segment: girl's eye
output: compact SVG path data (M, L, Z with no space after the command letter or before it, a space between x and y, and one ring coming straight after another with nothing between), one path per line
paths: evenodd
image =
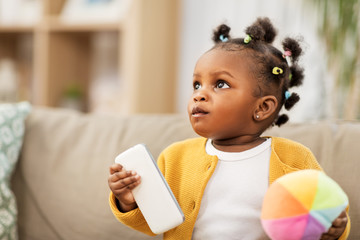
M218 81L216 85L217 88L230 88L230 87L226 82L222 81Z
M201 84L199 82L195 82L193 86L194 90L197 90L201 88Z

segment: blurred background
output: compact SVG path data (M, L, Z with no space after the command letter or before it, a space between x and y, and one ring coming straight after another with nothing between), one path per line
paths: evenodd
M302 86L293 90L300 94L302 100L288 113L292 122L313 121L327 119L339 119L354 120L360 118L360 4L358 0L207 0L0 0L0 102L29 101L35 105L70 108L85 112L106 114L169 113L185 114L187 103L192 91L192 73L197 59L212 46L211 36L212 30L222 23L227 23L231 28L232 37L244 37L244 29L258 17L268 16L279 31L274 45L281 49L281 40L288 36L300 39L305 52L300 62L305 69L305 80Z

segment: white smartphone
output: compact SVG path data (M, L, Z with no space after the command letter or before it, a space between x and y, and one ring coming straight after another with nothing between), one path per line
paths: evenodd
M120 164L127 170L135 170L141 177L141 183L132 190L135 200L150 228L153 233L160 234L169 230L181 224L185 219L184 215L178 203L171 190L148 149L145 144L138 144L120 154L115 158L115 162Z

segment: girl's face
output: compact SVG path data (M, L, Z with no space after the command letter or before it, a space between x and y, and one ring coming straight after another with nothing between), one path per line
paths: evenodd
M214 49L204 54L198 61L195 67L193 78L193 93L188 104L188 112L191 124L195 132L201 136L215 140L224 140L235 139L244 136L250 136L254 134L254 113L256 109L257 98L253 95L257 87L257 81L250 76L249 64L241 54L218 49Z

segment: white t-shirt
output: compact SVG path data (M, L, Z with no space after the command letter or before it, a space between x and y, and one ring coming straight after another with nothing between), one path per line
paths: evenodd
M212 144L211 140L207 140L206 151L209 155L216 155L219 159L217 166L205 189L200 208L193 232L192 240L245 239L251 240L264 239L268 239L262 228L260 220L262 201L268 187L269 179L269 163L271 152L271 140L269 137L265 142L251 149L241 152L223 152L216 149Z

